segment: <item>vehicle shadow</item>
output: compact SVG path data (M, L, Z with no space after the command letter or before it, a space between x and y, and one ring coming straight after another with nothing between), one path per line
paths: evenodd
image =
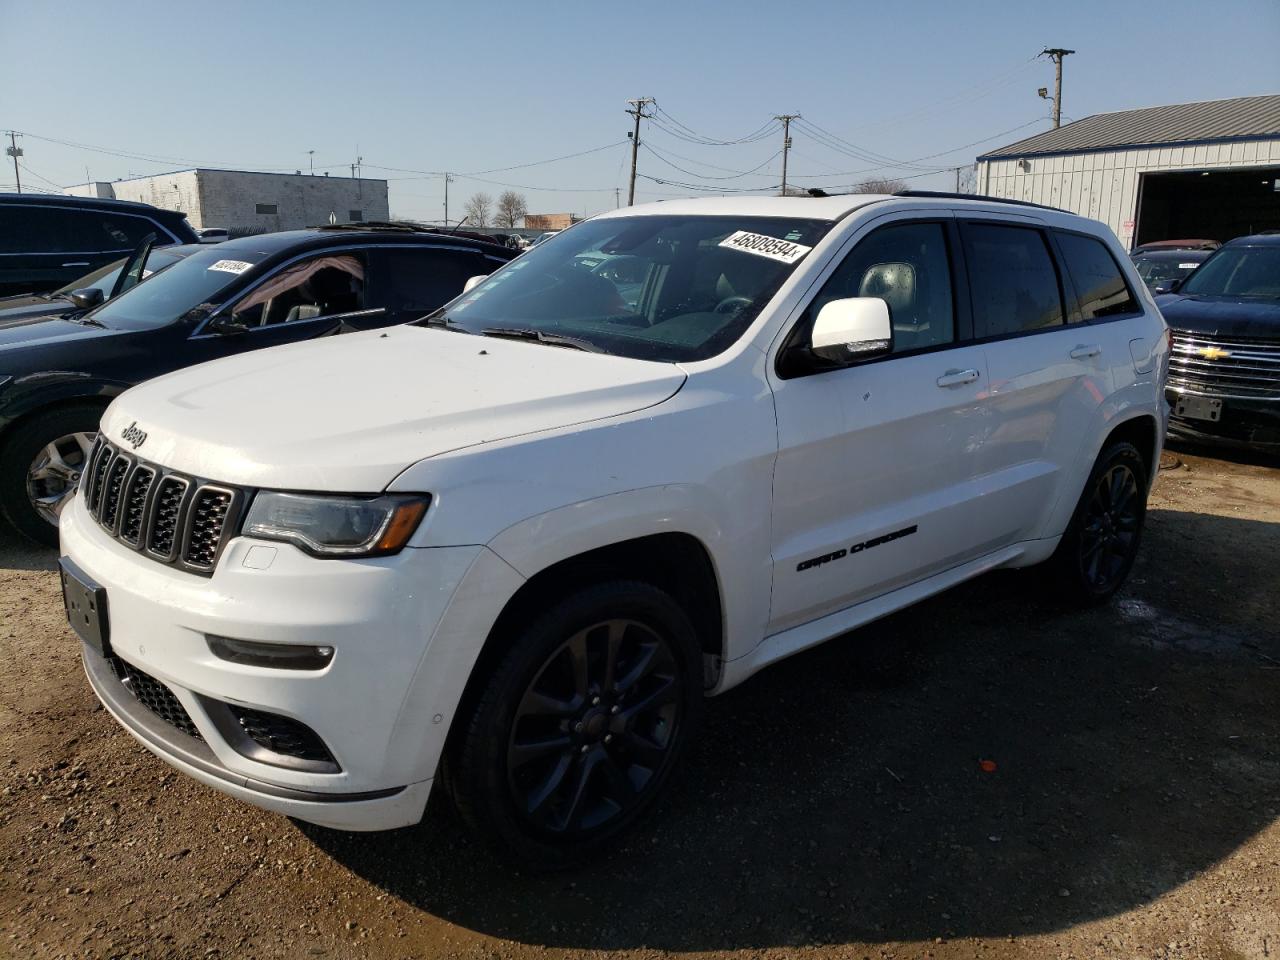
M31 571L52 571L57 569L58 553L56 548L38 545L13 532L0 519L0 569Z
M1154 509L1140 561L1122 599L1104 608L1069 612L1039 592L1032 572L996 573L771 668L710 704L702 739L675 793L635 837L610 858L572 873L538 876L514 871L465 836L441 801L418 828L371 836L301 828L336 860L407 904L490 936L569 949L709 950L1027 934L1054 930L1144 905L1220 860L1280 814L1280 669L1280 635L1273 620L1240 621L1229 614L1240 599L1261 603L1280 592L1274 564L1280 525ZM1196 546L1181 535L1189 516L1234 550L1213 591L1186 608L1187 591L1164 574L1171 564L1197 569Z

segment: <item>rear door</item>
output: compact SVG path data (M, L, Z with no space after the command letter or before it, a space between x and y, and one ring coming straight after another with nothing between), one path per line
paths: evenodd
M99 265L73 251L70 233L70 222L67 212L56 208L24 204L0 204L0 296L32 292L48 292L68 283Z
M998 504L987 496L981 478L981 445L988 426L983 401L988 378L982 347L964 344L969 336L968 295L955 257L959 240L950 213L915 213L882 218L853 238L794 328L772 374L779 438L774 487L772 552L774 571L770 632L778 632L905 585L982 554L1000 521ZM873 295L888 302L894 330L894 352L874 360L821 371L789 372L786 353L804 342L818 308L830 299Z
M974 215L960 223L971 298L975 338L985 349L991 381L984 405L989 419L981 466L989 487L1002 504L1001 538L1010 543L1062 532L1042 530L1045 519L1075 473L1084 442L1099 421L1102 405L1115 389L1111 369L1122 347L1105 329L1084 323L1071 280L1062 267L1053 235L1042 225L1032 221Z

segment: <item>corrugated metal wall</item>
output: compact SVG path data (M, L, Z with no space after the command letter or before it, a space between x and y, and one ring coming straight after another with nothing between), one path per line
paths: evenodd
M984 194L1051 205L1105 222L1128 247L1136 217L1139 175L1146 172L1255 167L1280 164L1280 138L1231 143L1104 151L1071 155L1030 157L1023 160L981 161L977 169L977 191Z

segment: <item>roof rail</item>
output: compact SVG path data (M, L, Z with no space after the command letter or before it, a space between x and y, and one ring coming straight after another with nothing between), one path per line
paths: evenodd
M923 198L956 199L1002 203L1029 207L1065 213L1071 212L1062 208L1021 200L985 195L938 191L914 190L909 189L895 192L894 196Z

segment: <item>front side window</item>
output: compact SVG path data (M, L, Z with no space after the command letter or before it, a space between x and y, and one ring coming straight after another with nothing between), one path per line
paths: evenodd
M1008 335L1058 326L1065 321L1057 273L1042 232L1034 228L983 223L968 223L963 226L964 249L970 284L976 338L983 338Z
M1102 242L1094 238L1077 234L1059 233L1057 239L1069 274L1077 291L1081 316L1085 321L1140 312L1139 308L1114 258Z
M468 278L488 272L492 262L473 252L420 248L384 249L377 252L376 279L378 303L394 313L423 315L441 306L461 293Z
M938 223L906 223L881 228L862 240L833 273L811 306L808 315L811 323L823 305L831 300L855 297L875 297L887 302L894 334L893 352L897 353L933 347L954 342L955 326L951 275L944 226Z
M450 304L431 320L468 333L537 337L576 341L587 349L635 358L671 362L702 360L718 354L738 339L831 225L829 221L773 217L644 215L589 220L547 239Z
M349 313L363 309L366 271L363 254L342 253L315 257L297 262L281 270L250 291L232 310L232 320L250 327L260 327Z
M1188 295L1254 298L1273 300L1280 299L1280 244L1271 245L1223 247L1203 263L1187 280L1179 292Z

